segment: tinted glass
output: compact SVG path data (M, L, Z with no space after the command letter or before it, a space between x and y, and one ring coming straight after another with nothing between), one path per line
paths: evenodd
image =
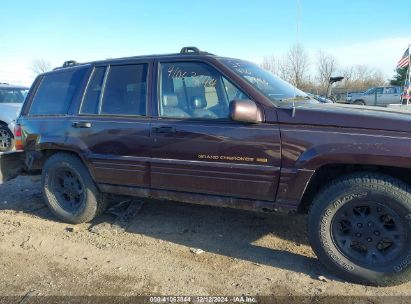
M98 114L98 108L104 79L106 67L96 67L93 72L87 88L86 94L85 94L80 112L84 114Z
M183 118L220 119L228 118L228 107L229 103L236 94L237 89L222 76L218 71L204 63L180 62L175 63L165 63L161 65L160 86L160 99L159 108L160 116L164 117Z
M225 78L223 78L223 80L226 92L227 92L227 97L230 102L233 100L237 100L246 99L248 98L246 94L245 94L230 82Z
M222 62L257 89L271 100L277 102L286 101L292 99L309 99L307 94L279 78L270 72L267 71L255 64L246 61L230 59L223 59Z
M28 92L28 89L10 88L0 88L0 103L22 103L24 100Z
M138 65L110 66L107 79L105 86L100 113L103 114L131 115L146 115L147 89L147 64L142 64Z
M76 90L84 77L86 69L80 69L82 70L61 71L45 75L42 80L40 85L35 94L29 113L32 115L47 115L66 114Z

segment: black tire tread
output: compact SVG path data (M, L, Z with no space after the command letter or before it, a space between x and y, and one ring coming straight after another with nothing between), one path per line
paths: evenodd
M411 187L404 182L391 176L379 173L371 172L357 172L342 176L333 180L323 187L315 197L308 211L308 219L312 218L314 214L322 211L322 209L327 202L328 197L337 191L360 185L365 185L376 190L380 190L383 188L403 200L411 202ZM391 286L400 284L409 281L411 278L411 267L409 267L404 271L386 281L379 281L377 282L365 280L359 280L349 276L346 272L333 265L324 262L324 259L321 259L321 251L319 251L314 244L311 225L315 224L308 220L308 228L310 243L314 251L329 271L335 273L339 276L355 283L364 284L374 286Z
M48 204L52 212L59 218L66 222L77 224L90 221L104 212L109 202L108 197L100 192L93 180L87 168L83 163L80 158L72 154L63 152L59 152L52 155L46 162L44 166L42 175L43 189L43 196L45 200ZM91 199L93 203L97 204L95 210L89 210L79 217L75 219L66 217L61 214L52 207L48 202L48 198L45 192L45 174L51 165L57 162L66 162L79 173L83 180L86 187L91 193L94 197L87 197L87 199Z

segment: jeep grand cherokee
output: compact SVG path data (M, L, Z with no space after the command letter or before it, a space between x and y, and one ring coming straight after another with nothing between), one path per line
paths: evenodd
M35 81L24 104L16 131L16 147L23 152L1 155L2 181L24 172L31 174L41 173L44 198L53 213L62 220L71 223L88 222L105 210L110 193L164 199L267 212L308 212L308 231L310 243L321 262L332 271L345 279L366 284L385 285L403 282L409 278L411 259L411 114L390 110L348 105L321 104L253 63L241 60L216 56L188 47L177 54L134 57L78 64L72 61L53 71L40 75Z

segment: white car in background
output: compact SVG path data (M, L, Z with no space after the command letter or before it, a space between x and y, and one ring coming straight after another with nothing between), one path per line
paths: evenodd
M4 152L12 150L14 147L14 136L13 134L15 121L19 114L24 100L28 92L29 88L22 86L6 84L7 83L0 83L0 152Z

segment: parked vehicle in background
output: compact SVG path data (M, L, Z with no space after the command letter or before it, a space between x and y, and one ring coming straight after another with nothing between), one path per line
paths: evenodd
M23 103L28 92L28 88L23 86L13 85L8 84L4 83L0 83L0 152L10 151L14 146L14 137L13 133L15 120L18 116L20 112Z
M217 56L189 47L176 54L133 57L78 64L71 62L56 70L39 75L32 87L17 122L16 145L24 151L0 155L0 179L6 180L16 176L19 172L42 174L43 196L50 209L59 219L71 223L89 222L104 211L111 195L128 195L244 209L263 212L308 212L308 236L313 249L320 260L326 267L344 279L372 285L391 285L409 280L411 273L411 115L398 111L319 102L255 64L242 60Z
M397 104L401 103L401 87L395 86L383 86L381 87L377 87L371 88L365 92L361 93L348 93L346 101L351 104L373 106L386 106L389 104Z
M354 100L359 96L362 96L364 93L364 91L349 91L351 92L347 92L345 98L344 98L346 103L350 103Z

